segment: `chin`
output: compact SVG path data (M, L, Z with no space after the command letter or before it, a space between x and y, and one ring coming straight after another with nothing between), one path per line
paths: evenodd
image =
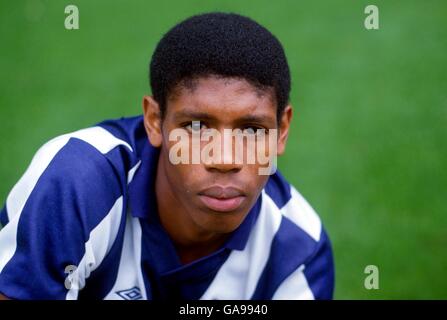
M221 233L230 233L237 229L244 219L245 214L239 213L228 213L215 212L211 213L206 213L206 218L201 219L199 225L204 229L210 232Z

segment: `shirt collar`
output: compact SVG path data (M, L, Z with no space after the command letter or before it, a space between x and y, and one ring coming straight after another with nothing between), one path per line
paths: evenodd
M141 154L140 165L137 169L131 182L128 187L130 206L131 213L133 217L146 219L151 222L160 223L158 218L156 201L155 184L156 173L160 149L153 147L148 141L144 145ZM245 248L248 238L261 209L262 199L262 192L253 206L241 224L229 237L223 247L233 250L242 250Z

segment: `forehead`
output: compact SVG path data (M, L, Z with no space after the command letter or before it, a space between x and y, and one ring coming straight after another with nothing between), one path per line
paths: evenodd
M168 98L167 114L178 117L184 114L193 113L205 113L209 116L218 120L235 121L239 118L249 115L256 115L276 121L276 102L274 98L273 89L269 88L262 89L255 86L244 79L210 76L208 77L203 77L182 83L173 90L173 94Z

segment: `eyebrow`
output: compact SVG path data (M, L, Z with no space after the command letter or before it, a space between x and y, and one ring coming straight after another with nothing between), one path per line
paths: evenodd
M237 119L237 122L244 123L251 123L249 122L256 123L261 123L268 122L272 121L271 117L266 115L248 115Z
M195 119L200 120L200 119L212 121L210 120L216 120L216 118L212 116L207 113L191 111L181 111L177 113L176 113L174 117L176 120L184 118ZM237 118L235 122L240 123L255 123L274 122L271 118L270 116L264 115L247 115L239 118Z
M175 120L185 118L196 119L201 120L199 119L210 120L215 120L215 118L206 113L201 112L187 111L178 111L174 116Z

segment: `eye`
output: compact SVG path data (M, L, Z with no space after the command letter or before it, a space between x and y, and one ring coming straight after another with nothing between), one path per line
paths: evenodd
M207 128L207 127L203 122L199 121L192 121L183 125L183 126L188 132L192 133L193 131L195 132L203 130Z
M265 128L260 126L253 125L249 125L242 128L242 130L250 134L258 134L262 133L263 130L266 134L268 133L268 129Z

